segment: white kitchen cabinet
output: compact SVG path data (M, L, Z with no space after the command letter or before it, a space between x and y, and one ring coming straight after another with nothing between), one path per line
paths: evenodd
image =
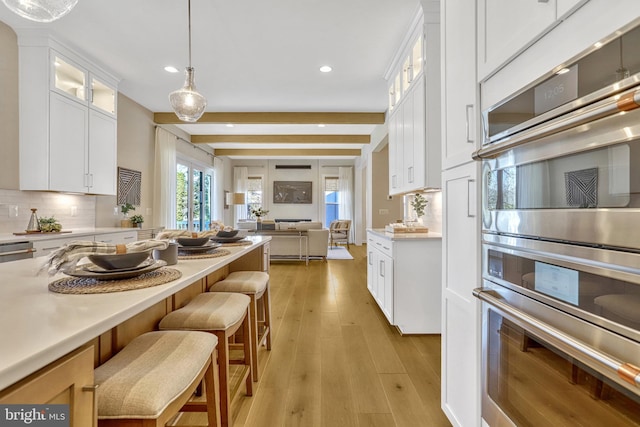
M476 117L479 113L477 105L476 53L475 32L476 28L475 9L475 0L448 0L441 4L442 21L442 88L442 168L445 170L472 161L471 156L477 147L476 124Z
M388 138L389 142L389 194L397 194L401 193L404 186L402 169L403 159L403 110L401 104L394 113L390 116L388 130L389 134Z
M368 264L367 277L367 287L390 324L394 325L404 334L419 334L440 333L441 315L441 282L441 240L438 235L428 238L417 236L398 236L390 235L381 230L368 230L367 237Z
M65 235L65 237L47 238L49 236L38 236L33 238L33 247L35 250L34 257L40 257L45 256L66 244L75 241L94 241L115 244L127 244L138 240L137 230L133 229L128 231L105 233L101 233L88 235L84 234L75 236L71 234Z
M49 37L26 30L21 30L18 35L20 70L19 78L20 98L20 189L25 190L60 191L116 195L117 147L117 122L116 115L117 93L117 79L101 68Z
M479 179L479 163L471 162L443 172L443 224L442 331L442 383L441 402L443 411L454 426L471 427L480 425L480 317L479 302L472 296L472 290L480 285L479 261L480 257L478 206L477 190Z
M489 76L526 48L531 45L565 18L588 0L479 0L478 5L478 75L481 80Z
M76 240L91 241L95 240L93 235L88 236L84 236L76 237L63 237L51 239L43 239L33 240L33 248L35 249L34 256L37 257L41 257L49 255L52 252L58 249L66 244Z
M392 67L393 72L388 76L390 99L390 108L388 113L389 135L389 160L390 179L389 194L401 194L424 189L425 188L440 188L440 92L439 23L430 21L425 24L422 17L416 21Z
M99 234L95 235L95 241L100 242L115 244L125 244L137 241L138 234L136 230L130 230L132 231L117 232L111 233Z

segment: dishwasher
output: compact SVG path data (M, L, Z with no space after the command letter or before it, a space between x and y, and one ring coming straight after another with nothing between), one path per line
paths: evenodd
M19 241L21 242L0 243L0 263L18 260L28 258L33 258L35 250L31 241Z

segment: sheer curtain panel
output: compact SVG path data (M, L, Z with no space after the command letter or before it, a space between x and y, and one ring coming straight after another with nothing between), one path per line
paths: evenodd
M245 193L245 201L248 184L248 167L234 167L234 183L235 185L234 192L239 193ZM235 205L235 211L236 215L235 216L237 222L241 219L247 219L247 210L245 205Z
M156 130L155 153L154 201L153 205L154 219L154 226L163 226L170 229L175 228L176 218L176 150L177 137L164 129L157 127Z
M339 219L349 220L353 220L353 167L338 167L339 177L338 181L339 195ZM354 227L351 226L349 239L352 243L354 240Z

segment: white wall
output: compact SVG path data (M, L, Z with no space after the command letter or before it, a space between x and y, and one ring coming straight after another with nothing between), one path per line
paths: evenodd
M350 160L325 159L236 159L230 162L228 178L225 182L225 190L233 192L233 166L244 166L248 167L249 176L262 176L264 180L265 191L264 198L264 207L269 210L268 219L290 218L307 219L318 221L323 219L322 204L323 191L322 186L322 180L324 175L338 176L338 166L354 166L354 162ZM273 181L312 181L312 204L285 204L273 203ZM312 169L276 169L276 165L308 165ZM354 193L354 204L357 197Z

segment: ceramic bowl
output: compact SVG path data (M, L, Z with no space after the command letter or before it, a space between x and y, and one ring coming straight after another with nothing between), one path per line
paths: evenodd
M224 231L226 230L222 230L218 231L216 236L218 237L225 238L229 238L234 237L238 234L239 230L232 230Z
M132 268L136 267L149 257L150 252L150 251L136 252L132 252L121 254L94 254L88 256L89 260L96 265L106 270L114 270Z
M184 246L201 246L207 243L210 239L209 237L203 237L191 238L183 237L181 238L177 238L176 241L179 245Z

